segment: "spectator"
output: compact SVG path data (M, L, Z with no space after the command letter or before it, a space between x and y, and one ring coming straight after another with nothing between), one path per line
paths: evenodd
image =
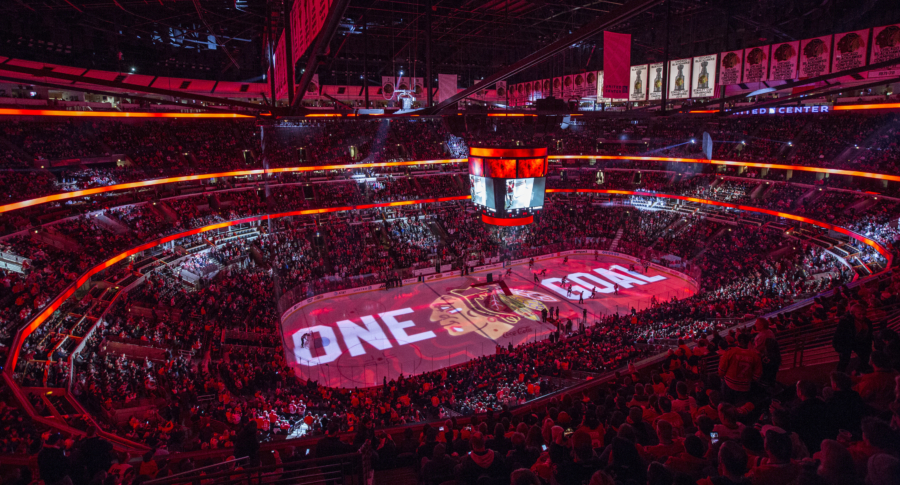
M856 353L859 359L859 369L863 371L867 368L873 340L872 333L872 324L866 315L866 309L859 303L855 303L850 308L850 312L842 316L839 321L832 341L835 351L839 353L838 371L844 372L849 365L852 353Z
M438 485L446 481L454 479L454 468L457 464L453 459L446 455L446 449L444 444L438 444L434 446L431 459L426 459L421 471L426 484L429 485Z
M500 480L508 474L502 457L498 456L493 450L486 449L484 435L480 432L474 432L470 438L470 444L473 451L464 457L459 465L457 465L455 472L458 479L465 484L474 485L478 481L480 477L485 476L494 480Z
M828 415L828 407L823 400L818 397L815 384L809 381L802 380L797 383L796 388L797 397L800 399L800 403L790 411L790 421L792 428L799 436L811 453L818 451L820 444L826 437L830 425L821 418ZM773 403L777 410L778 405Z
M791 460L792 446L790 436L782 430L777 430L770 428L765 435L765 444L766 460L758 466L752 468L748 475L753 485L786 485L793 482L800 475L800 467L798 463Z
M718 375L723 378L723 399L733 404L743 404L747 399L752 384L762 376L762 364L759 354L752 350L748 349L750 339L749 335L743 333L738 336L738 347L729 349L720 359Z
M850 376L844 373L835 371L831 375L831 386L833 390L832 396L827 401L829 411L828 416L829 429L828 436L837 436L840 430L846 430L856 437L860 436L861 431L860 424L863 417L868 414L868 407L858 392L852 389L852 380Z
M751 483L744 476L747 470L747 455L741 446L733 441L725 441L719 449L718 456L718 476L708 478L699 481L697 485L745 485Z
M888 406L894 399L895 380L898 374L891 366L890 360L886 353L880 351L876 351L871 354L869 362L874 371L862 376L857 380L854 390L858 392L862 399L878 413L882 413L888 410Z
M248 463L250 467L259 466L260 459L259 454L260 446L258 436L257 421L251 418L234 440L235 445L234 454L235 458L239 458L248 457Z
M70 463L68 458L60 447L60 435L57 433L52 433L46 440L38 455L37 459L40 477L47 485L72 485L72 480L70 477Z
M853 459L849 451L842 445L835 440L827 439L821 442L820 465L817 472L820 477L824 480L826 485L836 485L859 484L860 482L857 478Z
M316 446L316 457L321 458L340 455L354 452L356 450L352 445L342 442L339 436L339 428L337 423L333 421L328 424L328 428L326 436L319 440Z

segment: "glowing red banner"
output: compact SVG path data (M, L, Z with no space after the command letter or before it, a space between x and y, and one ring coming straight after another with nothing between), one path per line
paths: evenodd
M631 35L604 31L603 61L604 65L604 81L602 94L603 98L622 99L627 99L629 95L629 84L631 61L630 53L631 43Z

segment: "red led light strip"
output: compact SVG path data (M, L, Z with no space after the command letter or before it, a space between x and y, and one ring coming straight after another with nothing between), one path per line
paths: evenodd
M875 241L836 225L812 219L797 215L760 208L717 201L670 194L666 194L621 190L587 189L547 189L546 193L596 193L620 195L629 195L675 199L691 202L735 209L743 211L760 213L806 223L835 231L848 236L873 248L891 262L892 256L888 250Z
M470 147L469 152L469 156L480 157L505 158L527 158L546 157L548 153L548 148L494 148Z
M0 213L3 213L46 203L66 200L109 192L158 185L223 177L230 177L254 175L260 175L266 173L305 172L323 170L335 170L344 169L406 166L423 164L442 164L467 162L467 159L441 159L404 162L391 162L356 164L330 165L302 167L294 167L276 168L267 170L259 169L173 177L126 183L50 195L21 201L0 206Z
M126 112L76 111L54 110L10 109L0 109L0 116L41 116L64 117L86 117L109 118L191 118L195 119L200 118L254 118L254 116L234 113L185 113L163 112Z
M522 226L531 224L535 221L532 215L522 218L509 219L493 217L482 213L482 221L487 224L499 226L510 227Z
M465 163L468 159L439 159L402 162L391 162L274 168L269 170L259 169L163 178L94 188L45 196L21 201L0 206L1 213L48 203L121 190L188 181L202 180L211 178L256 175L267 173L302 172L329 170L407 166L420 165ZM557 155L547 157L555 160L572 159L626 160L705 164L791 170L852 176L900 182L900 175L894 175L866 172L803 166L733 161L664 157L594 155ZM530 157L543 155L534 155L532 149L511 149L522 151L517 156L501 154L500 149L480 149L472 147L474 156ZM488 155L478 155L484 150Z
M24 341L44 322L79 288L83 285L93 276L103 270L129 257L162 244L186 237L222 228L258 221L294 216L299 216L383 207L391 207L425 203L431 203L448 201L467 200L472 197L467 195L450 197L423 199L372 204L303 210L251 217L206 226L175 234L151 241L119 254L108 260L94 267L85 273L56 298L24 328L18 332L15 338L12 351L7 359L6 372L11 376L13 375L19 354Z
M239 224L284 217L308 215L378 207L386 207L459 200L469 200L470 196L450 197L362 205L303 210L253 217L219 223L168 236L146 243L116 256L96 266L84 274L61 294L46 308L15 336L12 351L7 359L6 372L12 376L24 340L47 319L80 287L94 275L126 258L152 248L158 245L189 236ZM761 213L814 225L841 233L868 245L888 259L888 268L892 262L892 257L889 251L877 242L836 225L792 214L754 207L683 196L622 190L586 189L547 189L546 193L599 193L621 195L631 195L666 198L731 208L743 211ZM505 223L508 219L497 219L483 214L482 220L490 224L490 220L502 221L501 225L510 225ZM530 216L525 220L534 218Z
M692 163L733 166L743 166L747 167L792 170L864 177L892 181L900 181L900 176L884 174L836 169L814 167L794 165L789 165L721 160L713 160L684 158L641 156L583 155L555 155L547 158L560 160L565 159L625 160L669 162L682 163Z

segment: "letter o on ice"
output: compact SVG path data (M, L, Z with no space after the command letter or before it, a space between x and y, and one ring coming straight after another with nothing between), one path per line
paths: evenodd
M294 347L294 353L295 359L298 364L310 366L315 366L332 362L340 356L342 351L332 328L327 326L318 325L295 332L292 336ZM319 334L323 343L326 343L322 348L326 354L314 357L307 347L302 346L301 340L304 334L308 334L311 341L314 333Z

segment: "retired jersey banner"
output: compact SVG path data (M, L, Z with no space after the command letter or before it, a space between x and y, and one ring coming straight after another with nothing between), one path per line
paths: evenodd
M802 40L799 67L799 78L808 78L815 77L829 73L830 57L832 42L832 35Z
M629 93L629 101L645 101L647 98L648 85L647 81L648 75L648 65L640 65L636 66L631 66L630 72Z
M686 99L690 97L689 82L691 78L691 58L687 58L670 61L668 74L669 78L668 89L668 99Z
M870 60L870 64L878 63L900 58L900 23L882 27L876 27L873 31L873 39ZM871 71L869 71L869 78L876 78L900 76L900 64L895 64L890 66Z
M694 57L692 71L691 96L695 98L709 97L713 97L715 93L715 86L717 59L717 54Z
M833 51L831 72L835 73L861 67L866 65L866 55L869 33L869 29L839 34L835 35L835 42ZM865 77L865 73L859 73L861 77Z
M663 93L663 88L664 90L666 85L663 75L664 63L649 64L649 71L648 76L650 80L650 89L648 94L649 100L653 101L662 99Z
M743 65L743 51L738 51L721 52L721 67L719 73L719 85L732 85L741 83L742 79Z
M798 65L800 45L800 41L796 41L772 45L773 50L771 60L769 80L789 80L797 78Z
M760 47L749 48L744 50L744 58L743 83L761 82L767 80L768 74L770 46L762 46Z
M603 61L604 65L604 80L603 97L614 99L629 99L629 81L631 38L631 34L622 34L604 31Z

